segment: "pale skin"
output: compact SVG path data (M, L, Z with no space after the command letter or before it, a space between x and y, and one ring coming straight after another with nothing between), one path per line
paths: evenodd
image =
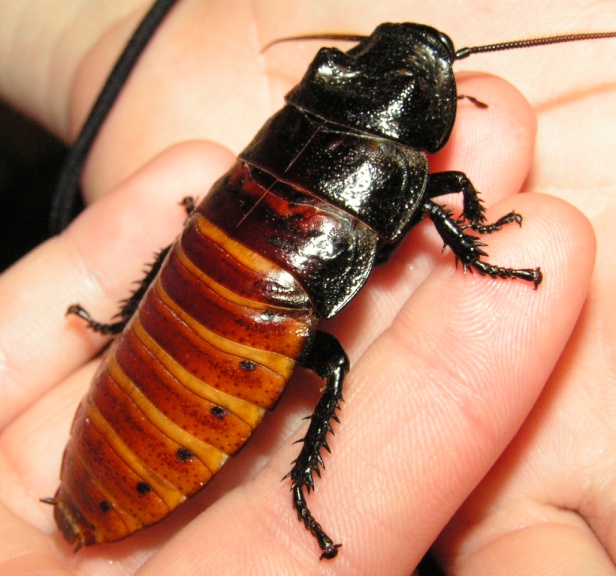
M564 32L616 29L616 11L611 0L567 7L561 1L517 2L466 3L379 2L235 2L182 0L154 39L94 148L82 181L88 208L64 233L40 246L0 277L0 574L184 575L250 574L410 574L430 545L448 575L615 574L616 414L614 264L616 179L613 172L616 108L616 39L482 56L458 63L454 68L498 72L516 86L486 74L463 74L458 89L489 104L487 111L461 101L454 134L447 148L433 160L432 170L463 169L482 192L492 220L513 209L526 217L521 230L515 225L487 238L490 262L519 267L541 266L546 279L537 291L522 282L504 282L461 273L427 221L416 228L389 265L377 270L365 290L339 317L321 326L340 338L353 363L326 471L309 501L315 515L342 547L337 560L319 562L317 546L294 516L288 483L280 481L299 449L291 443L302 435L321 383L298 370L281 402L244 451L223 469L210 488L165 521L123 542L73 553L57 533L50 510L37 498L53 495L72 416L91 379L103 339L62 314L69 303L80 302L101 320L109 319L153 252L172 241L183 224L182 196L203 196L300 77L320 42L282 44L261 55L258 49L273 38L320 31L368 33L381 21L416 21L436 26L461 46ZM66 141L72 141L115 56L148 5L143 2L42 2L0 0L0 96L35 118Z

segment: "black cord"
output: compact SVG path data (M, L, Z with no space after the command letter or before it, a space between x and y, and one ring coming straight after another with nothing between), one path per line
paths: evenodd
M160 24L177 0L156 0L141 22L130 39L111 72L63 166L52 200L50 219L50 232L55 235L66 228L75 215L76 202L80 194L80 181L83 165L100 129L139 58Z

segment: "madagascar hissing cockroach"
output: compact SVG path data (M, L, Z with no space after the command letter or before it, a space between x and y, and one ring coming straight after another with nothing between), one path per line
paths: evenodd
M414 226L427 216L464 269L499 278L525 280L537 288L543 278L539 268L505 268L486 262L485 244L467 230L489 234L510 223L522 223L522 217L512 211L493 223L485 223L484 209L470 180L461 172L429 173L427 155L443 149L453 129L458 97L451 64L474 53L614 36L610 33L561 36L454 50L452 41L438 30L421 24L380 24L371 35L351 38L359 43L346 52L333 48L321 48L301 82L286 96L286 105L269 120L198 207L188 205L189 217L178 241L162 251L138 290L127 300L115 325L98 323L78 304L68 308L100 333L120 334L110 345L88 393L78 409L63 458L60 487L52 499L56 521L66 540L81 546L118 540L164 518L180 503L200 490L228 459L243 446L267 410L273 408L297 364L325 379L325 386L289 475L296 512L322 548L321 558L335 558L339 548L310 513L303 492L313 489L313 473L320 473L321 455L342 397L342 387L350 362L336 338L317 329L318 320L334 316L359 293L375 265L387 260ZM462 218L458 219L433 199L456 191L463 194Z

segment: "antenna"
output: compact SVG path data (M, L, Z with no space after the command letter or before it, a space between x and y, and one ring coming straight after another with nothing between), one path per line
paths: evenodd
M508 50L512 49L532 47L551 44L608 38L616 38L616 32L598 32L594 33L570 34L506 42L473 47L468 47L458 50L455 55L457 59L463 59L473 54Z
M616 38L616 32L597 32L595 33L589 33L569 34L505 42L472 47L466 47L458 50L455 54L456 60L463 59L473 54L501 51L515 49L570 42L609 38ZM261 49L263 53L276 44L292 41L307 40L326 40L360 42L370 37L366 35L358 35L329 33L327 34L313 34L285 37L273 40L267 44Z
M343 34L329 33L324 34L313 34L293 36L280 38L273 40L268 43L261 49L261 54L273 46L285 42L307 40L326 40L341 41L360 42L368 38L370 36L362 35Z

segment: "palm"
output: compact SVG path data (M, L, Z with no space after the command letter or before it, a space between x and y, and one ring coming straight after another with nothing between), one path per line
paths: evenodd
M74 558L59 543L48 509L36 500L54 492L60 459L74 410L95 368L90 359L102 341L61 316L66 305L79 300L100 318L109 317L150 254L173 239L182 221L182 210L170 213L175 202L186 195L202 196L230 159L221 149L205 144L184 145L164 154L108 196L107 192L172 143L204 137L238 152L281 101L282 95L297 81L314 53L314 43L286 43L260 56L257 49L272 38L318 31L370 31L379 21L409 21L409 4L385 3L358 11L343 1L319 11L313 2L282 18L274 3L240 4L234 14L216 3L183 2L142 63L96 145L86 170L85 191L90 201L103 197L63 237L47 244L0 279L2 349L5 355L1 473L5 557L18 558L16 568L61 566L94 574L132 573L152 555L143 573L195 573L198 569L243 573L242 558L258 573L305 573L308 567L324 570L312 543L293 515L287 485L279 483L294 456L297 422L316 402L319 384L300 375L249 447L222 471L210 489L166 522L117 545L81 552ZM531 158L532 122L515 93L486 78L467 82L459 89L491 103L488 113L461 104L458 128L449 148L434 162L438 169L465 169L491 205L505 198L492 217L515 208L528 217L522 233L512 228L489 240L491 257L544 266L547 281L536 293L521 284L498 283L453 272L451 257L440 257L440 246L426 225L418 226L403 249L345 312L326 327L340 336L356 369L350 375L343 415L324 480L318 483L314 508L333 535L344 542L341 558L326 567L344 573L407 573L520 426L564 345L583 298L593 250L588 228L576 214L562 204L532 196L510 198L522 186ZM485 71L492 66L515 83L537 108L541 131L528 189L562 196L582 209L593 223L600 248L588 305L541 401L511 447L441 540L437 550L446 562L462 562L450 546L453 538L478 551L492 526L506 534L513 526L493 520L488 512L506 506L512 524L533 511L509 499L509 484L536 496L539 482L591 467L594 475L570 479L581 500L581 480L605 482L613 477L610 454L614 360L605 344L614 341L610 296L613 196L614 180L610 171L614 137L605 118L616 118L613 84L586 63L603 58L605 70L614 45L605 43L539 48L532 53L533 73L528 72L529 53L482 55L460 64ZM472 20L421 5L411 19L440 25L456 42L475 42L473 30L494 30L478 42L527 36L522 19L503 18L503 28L483 24L481 11ZM84 65L71 114L80 122L103 71ZM473 531L461 528L481 505L488 511L486 520L471 518ZM564 29L546 19L541 28L547 35ZM605 424L600 439L588 422L598 418ZM601 492L591 494L595 506L612 502ZM173 77L161 82L159 63L165 62ZM565 494L550 505L572 508ZM596 27L596 22L577 21L580 31ZM185 529L188 520L226 493ZM606 525L592 525L599 539ZM563 436L576 444L563 451ZM563 58L567 60L567 76L560 73Z

